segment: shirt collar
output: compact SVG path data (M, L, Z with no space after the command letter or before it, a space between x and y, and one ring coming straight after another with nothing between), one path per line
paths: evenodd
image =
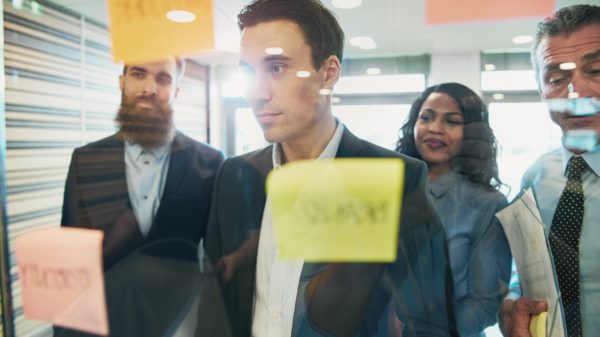
M581 155L596 176L600 176L600 144L594 147L591 151L586 152ZM575 154L566 149L567 148L562 147L562 169L563 175L566 175L567 167L568 162Z
M134 160L138 160L142 153L148 154L153 156L157 160L162 160L169 151L172 141L172 140L156 148L150 149L145 149L138 144L128 140L125 143L125 150Z
M336 118L335 120L337 125L336 129L332 137L327 145L323 151L317 159L317 160L324 159L331 159L335 158L342 136L344 129L344 125ZM273 144L272 159L274 168L278 168L281 167L281 145L282 144L278 143Z
M456 185L460 177L459 168L455 168L450 171L437 179L430 182L430 190L433 195L437 198L439 198L445 194L452 187Z

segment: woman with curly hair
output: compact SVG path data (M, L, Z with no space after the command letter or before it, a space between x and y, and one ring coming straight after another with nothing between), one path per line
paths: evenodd
M506 291L510 275L511 255L505 234L494 214L506 205L506 197L497 190L501 186L496 159L496 140L489 125L487 108L479 96L464 85L456 83L443 83L426 89L413 103L407 120L400 130L401 136L396 145L396 151L424 160L428 165L431 194L447 234L449 254L454 283L456 321L461 336L480 336L485 328L496 323L496 314Z

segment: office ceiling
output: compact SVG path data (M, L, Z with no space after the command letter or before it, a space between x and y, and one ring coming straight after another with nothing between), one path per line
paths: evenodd
M353 9L338 9L333 7L330 0L323 0L326 5L335 11L348 38L365 35L371 36L377 44L377 48L370 50L363 50L351 45L346 40L345 56L349 58L381 57L385 56L448 53L462 53L476 51L493 51L528 50L530 45L515 45L511 39L517 35L532 34L540 18L516 19L487 22L474 22L429 26L425 25L425 0L364 0L360 7ZM248 0L213 0L213 8L215 24L216 51L199 57L206 62L215 63L235 63L237 58L236 52L239 39L239 34L236 24L236 15ZM51 0L55 3L108 25L108 18L105 0ZM600 0L556 0L558 8L579 3L600 4Z

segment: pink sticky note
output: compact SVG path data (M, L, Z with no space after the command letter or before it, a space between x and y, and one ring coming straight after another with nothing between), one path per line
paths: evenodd
M98 230L71 228L54 228L50 229L37 230L18 236L15 241L15 251L22 291L24 313L27 318L50 322L56 325L102 335L108 335L108 324L102 267L102 254L101 250L103 235L102 231Z
M527 18L541 18L552 14L555 10L556 0L529 0L525 1L521 0L487 1L476 0L426 0L426 20L427 24L442 24L475 21L502 20L506 19Z

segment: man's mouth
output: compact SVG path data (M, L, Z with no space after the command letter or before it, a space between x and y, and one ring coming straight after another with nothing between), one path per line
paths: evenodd
M271 112L267 112L265 113L261 113L257 115L257 118L260 124L268 124L273 122L277 117L281 115L281 113Z
M135 106L141 108L145 108L152 109L157 108L157 103L155 100L144 98L140 99L136 99L135 104Z

